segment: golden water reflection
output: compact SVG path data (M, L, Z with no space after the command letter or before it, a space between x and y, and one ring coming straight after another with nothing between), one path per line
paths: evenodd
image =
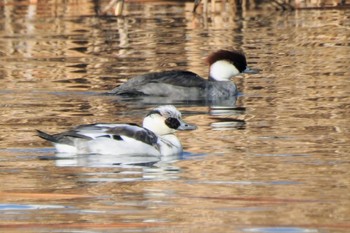
M25 229L34 232L54 231L58 228L68 231L80 231L243 232L349 232L349 133L349 60L349 10L337 10L281 12L263 10L227 8L221 13L204 16L191 14L191 3L126 3L124 17L96 17L96 7L91 3L79 4L75 1L50 1L46 4L38 3L12 3L1 5L0 54L0 123L1 127L0 142L0 229L9 232L21 232ZM123 163L114 158L93 156L54 159L54 152L50 145L35 136L35 129L58 132L78 124L98 122L134 122L140 124L144 115L156 102L121 100L111 96L97 95L140 73L170 69L187 69L206 77L208 69L204 61L205 55L219 48L239 48L247 54L249 66L260 70L259 74L239 76L233 79L242 93L232 109L221 109L201 104L180 102L176 104L183 113L186 120L199 126L198 130L178 133L186 152L183 156L159 160L136 160L137 164Z

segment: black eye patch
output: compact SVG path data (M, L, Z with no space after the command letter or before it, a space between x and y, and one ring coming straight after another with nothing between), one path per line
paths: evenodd
M176 129L180 126L180 124L179 120L175 118L170 117L166 119L165 122L165 123L169 128Z

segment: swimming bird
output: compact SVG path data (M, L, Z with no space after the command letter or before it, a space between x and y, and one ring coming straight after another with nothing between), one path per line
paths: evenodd
M207 59L209 66L209 78L205 79L194 73L189 71L177 70L149 73L134 77L123 84L106 93L110 95L135 96L159 96L190 100L207 100L224 99L229 98L238 94L236 86L233 82L230 81L230 78L243 72L252 72L247 66L246 58L244 54L237 51L220 50L209 55Z
M58 153L79 154L100 154L123 155L138 155L165 156L182 153L182 145L174 133L178 130L192 130L197 129L195 125L188 124L182 120L181 114L173 105L163 105L151 110L144 119L142 127L135 124L116 124L102 123L81 125L65 132L50 135L37 129L38 136L48 141L52 142Z

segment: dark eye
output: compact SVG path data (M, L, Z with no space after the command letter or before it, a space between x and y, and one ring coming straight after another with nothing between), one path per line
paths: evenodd
M165 122L165 123L169 128L176 129L180 126L180 124L179 120L175 118L170 117L166 119Z

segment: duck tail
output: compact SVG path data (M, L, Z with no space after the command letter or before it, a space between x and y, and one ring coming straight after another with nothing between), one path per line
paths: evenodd
M38 136L43 139L48 141L57 143L58 142L57 138L53 135L51 135L39 130L35 130L37 131L37 136Z

